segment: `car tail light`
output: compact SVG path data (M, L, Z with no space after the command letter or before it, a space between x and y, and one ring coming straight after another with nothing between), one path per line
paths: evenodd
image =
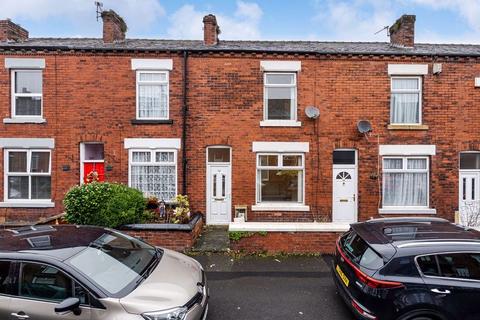
M377 317L374 315L369 311L354 300L351 301L353 307L359 314L368 319L377 320Z
M340 238L337 241L337 249L340 254L344 260L354 271L356 277L360 281L368 286L372 288L379 289L387 289L400 288L404 286L401 282L386 281L378 280L371 277L366 274L359 269L346 255L342 250L340 246Z

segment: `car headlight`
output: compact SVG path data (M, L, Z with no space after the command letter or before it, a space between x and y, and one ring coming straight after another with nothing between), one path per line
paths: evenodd
M142 316L147 320L183 320L188 310L186 307L180 307L176 308L160 311L151 312L143 313Z

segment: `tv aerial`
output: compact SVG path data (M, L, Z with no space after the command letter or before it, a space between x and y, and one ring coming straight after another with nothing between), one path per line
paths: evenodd
M306 106L305 112L306 116L310 119L312 119L314 120L318 118L320 114L320 112L318 108L314 106L308 106L307 108Z
M95 1L94 3L96 7L96 17L97 21L99 21L99 17L100 18L103 11L103 3L99 2L100 1Z

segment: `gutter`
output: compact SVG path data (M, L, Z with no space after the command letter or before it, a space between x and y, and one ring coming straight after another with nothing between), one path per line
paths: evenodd
M187 151L186 147L187 145L186 141L187 137L187 127L188 105L188 100L187 96L188 92L188 51L184 49L183 54L183 95L182 118L182 137L181 141L182 147L182 194L187 196Z

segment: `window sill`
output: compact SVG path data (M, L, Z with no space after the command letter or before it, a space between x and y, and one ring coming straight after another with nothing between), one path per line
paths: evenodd
M50 208L55 206L55 203L47 200L48 201L35 201L15 202L0 202L0 208Z
M146 119L132 119L131 122L132 125L142 125L161 124L173 124L173 120L168 119L162 120L156 120L150 119L152 120Z
M410 125L402 124L389 124L387 128L389 129L387 130L407 130L418 131L427 130L429 129L428 125L414 124Z
M279 204L260 204L256 205L252 205L251 210L254 211L300 211L304 212L306 211L310 211L310 207L305 205L299 205Z
M260 122L260 127L301 127L301 122L293 120L265 120Z
M379 210L379 214L432 214L432 215L436 214L436 209L432 208L422 208L402 207L396 207L394 208L380 208Z
M45 119L38 117L25 117L19 118L13 117L15 118L4 118L3 121L4 124L15 124L34 123L40 124L42 123L46 123L46 119Z

